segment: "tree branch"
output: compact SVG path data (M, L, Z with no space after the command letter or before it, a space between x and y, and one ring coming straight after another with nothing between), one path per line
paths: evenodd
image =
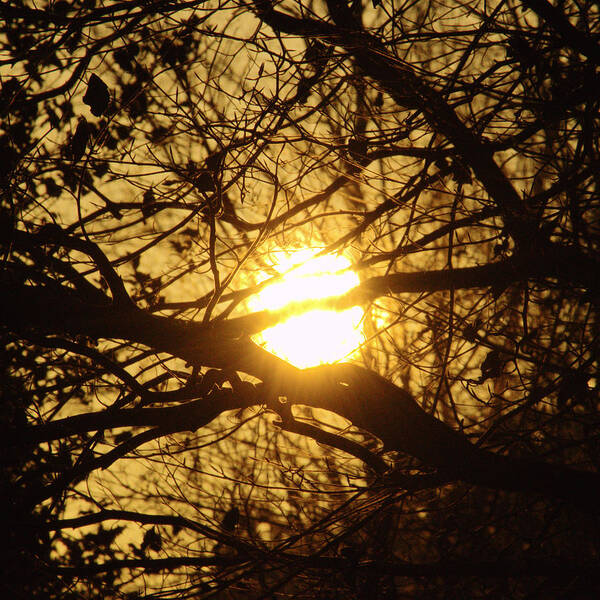
M285 395L293 402L331 410L381 439L387 450L402 451L465 481L494 488L539 493L565 500L591 512L599 512L600 479L597 474L577 471L556 465L514 459L496 455L471 445L465 437L423 411L409 394L371 372L347 365L333 365L302 371L260 348L239 330L240 320L205 325L150 315L134 307L90 306L68 292L13 285L0 298L0 314L5 325L11 328L41 328L45 331L88 335L95 338L117 338L145 344L159 352L167 352L195 364L242 371L265 381L267 396ZM169 419L173 427L200 427L226 408L223 404L208 405L198 402L175 408L120 411L114 417L109 411L102 416L103 422L93 424L93 428L116 423L151 425ZM452 285L472 285L475 280L482 284L481 273L489 273L485 284L494 283L497 277L513 276L514 264L507 261L484 267L438 272L437 278L450 278ZM423 274L403 275L383 281L389 287L407 286L407 278L423 278ZM83 415L79 421L62 421L52 435L61 435L59 429L74 423L92 428L91 417Z

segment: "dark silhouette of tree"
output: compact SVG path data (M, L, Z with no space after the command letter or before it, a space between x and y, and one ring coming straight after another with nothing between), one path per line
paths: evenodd
M3 594L6 598L456 598L595 597L599 590L600 438L599 418L600 188L599 110L600 24L598 3L538 0L439 2L185 1L7 0L0 4L0 194L2 397ZM348 362L301 370L266 351L252 337L297 310L363 306L366 343ZM277 310L251 312L246 301L263 287L274 250L308 247L349 256L362 283L346 294Z

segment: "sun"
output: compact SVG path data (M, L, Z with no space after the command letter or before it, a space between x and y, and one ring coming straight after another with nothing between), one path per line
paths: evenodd
M272 353L300 368L305 368L327 363L337 362L349 357L359 348L364 339L361 326L364 311L359 307L353 307L342 311L328 310L313 310L292 316L283 322L254 336L254 341ZM280 309L293 302L330 297L343 294L358 285L360 281L357 274L349 269L351 262L343 255L331 255L315 256L319 250L304 249L289 253L278 251L272 254L274 268L283 276L276 282L267 286L250 300L249 307L252 311Z

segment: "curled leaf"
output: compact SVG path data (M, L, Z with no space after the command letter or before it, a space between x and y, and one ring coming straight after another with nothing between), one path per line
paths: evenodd
M206 169L214 173L216 173L220 171L222 167L225 156L225 150L220 150L208 156L205 160L205 165Z
M499 377L503 371L505 362L501 355L500 350L494 349L489 352L481 365L481 376L480 383L488 379Z
M87 90L83 98L84 103L90 106L90 109L93 115L98 117L105 113L109 105L110 97L108 87L101 78L94 74L92 74L89 81Z
M158 552L162 547L162 537L158 531L153 527L145 533L142 544L142 550L149 549Z
M360 162L365 159L367 152L368 147L367 142L364 138L349 138L347 146L348 152L352 159L358 162Z
M141 208L144 220L154 214L155 210L155 206L156 201L153 190L154 189L150 188L144 192L142 202L142 206Z
M238 508L234 506L226 512L221 523L222 528L227 531L233 531L239 523L240 516L240 512Z
M87 122L85 118L81 117L79 120L75 133L71 139L70 148L71 156L74 162L77 162L84 156L90 135L90 130Z

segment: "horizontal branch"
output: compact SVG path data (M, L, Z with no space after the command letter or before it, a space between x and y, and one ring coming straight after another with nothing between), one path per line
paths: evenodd
M557 279L561 285L580 286L591 292L591 297L599 296L600 284L596 275L599 269L594 259L584 259L568 248L539 247L536 252L522 252L504 260L479 266L407 273L395 273L366 280L342 296L293 303L278 311L263 311L232 319L211 322L206 324L153 315L130 304L98 305L84 301L71 289L58 286L29 286L6 279L0 299L0 321L13 331L26 330L48 334L86 335L92 338L120 339L144 344L158 352L166 352L184 359L192 364L228 368L235 364L236 369L261 378L267 376L274 357L251 342L249 337L296 314L316 309L339 310L369 302L381 296L403 293L416 293L487 287L504 288L513 283L532 280L541 282L549 278Z
M151 407L96 411L70 416L15 432L19 440L3 439L2 444L8 443L37 444L95 431L126 427L158 427L175 431L194 431L203 427L223 412L234 409L246 408L258 403L256 395L251 392L254 388L250 386L236 391L229 389L213 390L207 398L169 407Z
M103 563L89 563L81 566L67 567L55 567L51 569L58 576L70 578L88 577L97 574L126 570L143 569L148 572L156 572L166 570L174 570L186 566L192 566L197 568L211 566L220 566L241 565L248 561L250 557L242 558L236 555L231 556L219 555L209 555L198 557L141 558L129 559L120 559L110 560Z
M123 510L102 510L102 511L76 517L48 522L45 526L48 531L59 531L64 529L84 527L112 520L121 521L129 521L147 525L167 525L191 530L203 536L237 548L241 550L250 550L252 547L236 536L232 535L178 515L170 515L152 514Z
M295 314L299 314L312 310L342 310L354 306L366 304L380 297L392 294L423 293L464 289L489 288L503 289L515 283L530 281L542 282L548 279L558 279L562 284L579 285L595 293L600 290L600 284L597 280L595 265L591 259L583 264L567 260L567 255L550 256L540 249L535 255L523 253L497 262L471 267L403 273L393 273L364 280L359 285L340 296L322 298L290 303L278 311L267 310L251 314L224 322L222 327L230 328L232 336L237 330L238 334L252 335L271 327Z
M550 559L515 559L487 561L441 561L434 563L414 563L370 560L358 562L349 558L283 553L278 556L262 552L262 562L268 561L270 569L301 566L305 569L331 572L374 573L413 578L430 577L524 577L547 577L552 579L570 577L585 577L590 581L597 581L600 577L600 563L596 561L585 562L568 560L562 558ZM92 563L75 567L56 567L53 571L64 577L79 577L128 569L144 569L150 572L172 570L183 567L230 566L257 566L254 555L209 555L193 557L186 556L163 558L148 558L113 560L102 563Z

